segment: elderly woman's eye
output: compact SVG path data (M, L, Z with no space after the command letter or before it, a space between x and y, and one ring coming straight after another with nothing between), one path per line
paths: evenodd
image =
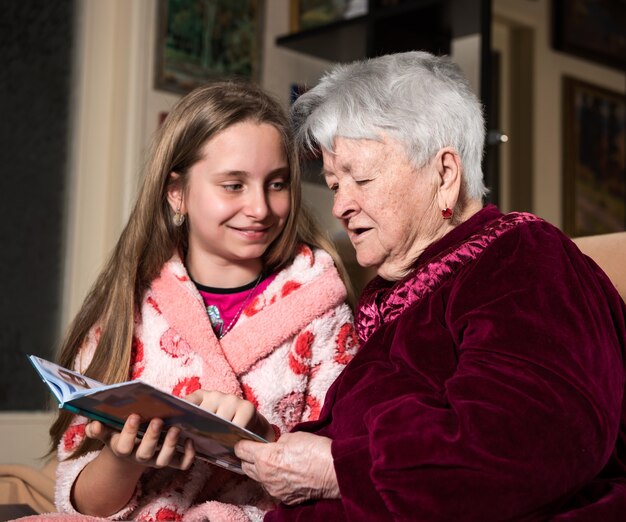
M331 184L327 186L331 191L336 192L338 189L338 184Z

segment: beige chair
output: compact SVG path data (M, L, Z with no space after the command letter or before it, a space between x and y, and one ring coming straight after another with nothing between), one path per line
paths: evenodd
M605 272L619 292L622 298L626 301L626 232L618 232L614 233L581 237L573 239L582 252L593 259L602 269Z
M23 465L0 464L0 505L28 505L38 513L50 512L55 510L54 503L54 489L57 460L53 457L40 469L31 466Z

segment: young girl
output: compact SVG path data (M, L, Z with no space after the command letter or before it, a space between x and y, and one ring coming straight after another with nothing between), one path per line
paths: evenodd
M190 399L270 439L300 422L317 418L326 391L357 350L346 287L336 267L339 262L333 249L301 206L299 169L285 114L278 103L254 85L220 81L194 90L176 104L153 141L137 203L110 259L72 323L58 362L107 383L139 378L173 394ZM259 520L272 503L255 482L196 459L189 444L182 455L173 450L179 433L172 427L160 449L155 445L163 422L153 418L142 442L135 442L138 416L130 416L122 433L114 433L62 411L50 431L59 459L56 501L58 511L121 519L160 520Z

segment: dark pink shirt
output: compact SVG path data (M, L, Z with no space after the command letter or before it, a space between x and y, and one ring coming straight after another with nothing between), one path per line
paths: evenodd
M247 306L254 301L255 297L263 292L275 278L275 273L263 278L258 282L255 280L243 286L234 288L224 288L208 287L194 282L204 301L214 331L217 337L221 338L232 329Z

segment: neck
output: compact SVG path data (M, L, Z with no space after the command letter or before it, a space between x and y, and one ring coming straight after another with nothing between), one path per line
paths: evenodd
M483 204L481 200L472 199L467 202L463 208L463 212L459 215L457 220L453 220L454 222L454 227L466 221L483 208Z
M470 200L463 208L463 212L455 215L452 220L448 220L442 221L438 216L436 222L439 226L434 231L415 242L410 251L410 254L399 260L382 266L378 268L377 274L384 279L391 281L396 281L402 279L410 272L415 261L424 251L427 247L439 240L459 225L467 220L483 208L482 202L478 200Z
M263 270L263 267L260 259L256 259L237 263L227 262L224 260L216 261L208 259L198 259L192 256L188 255L185 261L185 265L190 276L194 281L204 286L219 288L234 288L243 286L257 279Z

